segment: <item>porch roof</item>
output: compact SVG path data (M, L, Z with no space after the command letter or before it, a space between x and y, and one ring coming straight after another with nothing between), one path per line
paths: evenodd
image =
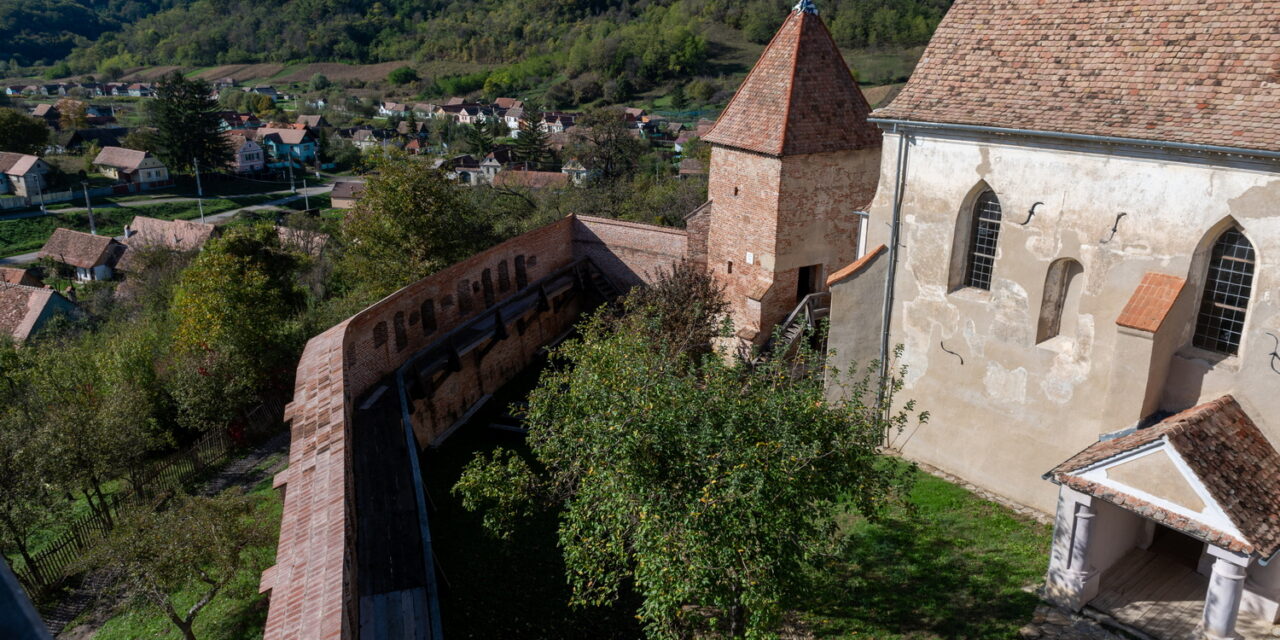
M1280 550L1280 455L1231 395L1227 395L1169 417L1155 425L1118 438L1097 442L1051 470L1045 478L1107 501L1198 538L1234 551L1268 557ZM1199 495L1205 504L1198 510L1177 499L1131 487L1170 487L1167 475L1158 478L1159 466L1130 466L1125 479L1107 471L1163 449L1173 466L1184 475L1183 496L1188 489Z

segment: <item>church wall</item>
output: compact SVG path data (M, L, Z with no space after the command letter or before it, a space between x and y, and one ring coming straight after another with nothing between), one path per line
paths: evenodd
M895 443L909 457L922 460L1015 501L1047 511L1054 509L1054 487L1039 476L1106 433L1130 427L1140 416L1146 393L1146 369L1116 363L1119 332L1115 320L1147 270L1185 278L1193 302L1176 306L1161 331L1176 334L1176 349L1162 344L1147 352L1175 351L1159 408L1176 410L1232 392L1273 442L1280 442L1280 423L1271 417L1280 407L1280 395L1272 391L1280 376L1271 367L1274 341L1266 332L1280 331L1280 303L1274 292L1280 283L1280 174L1275 167L1210 165L1155 151L1091 153L1088 147L922 135L911 138L902 213L902 238L890 340L905 345L904 362L909 368L901 399L913 398L934 416L928 425L907 431ZM1255 285L1239 356L1216 358L1189 345L1205 271L1192 255L1228 215L1239 223L1258 253ZM991 291L949 288L952 242L961 210L984 179L1001 199L1003 217ZM1084 269L1074 333L1036 344L1036 330L1049 264L1064 256L1078 260ZM885 181L872 206L868 246L889 242L896 154L888 151L881 159ZM884 149L897 149L897 135L887 135ZM841 322L833 327L834 340L849 329ZM1028 212L1037 201L1036 215L1024 226Z

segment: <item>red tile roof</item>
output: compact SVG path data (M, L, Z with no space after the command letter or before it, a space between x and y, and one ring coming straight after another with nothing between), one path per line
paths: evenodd
M48 257L56 261L82 268L91 268L105 264L111 264L117 259L121 245L111 237L95 235L58 227L38 253L39 257Z
M49 289L0 282L0 335L8 336L17 341L26 340L36 328L46 307L56 299L65 307L70 307L70 303L62 299L61 295Z
M880 146L881 130L866 121L871 109L855 82L842 56L821 19L814 13L795 11L786 19L712 129L705 137L708 142L776 156L849 150Z
M0 267L0 282L11 284L17 284L35 287L43 287L44 283L27 269L7 267Z
M863 256L852 263L840 269L833 273L827 278L826 283L829 287L837 282L856 274L863 270L869 264L879 255L888 249L882 244L869 251Z
M1228 395L1174 415L1155 425L1115 439L1097 442L1058 466L1048 474L1056 482L1124 507L1141 515L1209 542L1238 552L1270 557L1280 548L1280 456L1232 396ZM1162 438L1166 439L1245 538L1241 540L1136 497L1082 478L1078 473L1087 468Z
M1111 136L1280 151L1280 0L1171 0L1164 2L1140 0L957 0L938 28L905 89L875 117Z
M1116 321L1117 325L1154 333L1159 329L1185 285L1185 279L1170 275L1147 272Z

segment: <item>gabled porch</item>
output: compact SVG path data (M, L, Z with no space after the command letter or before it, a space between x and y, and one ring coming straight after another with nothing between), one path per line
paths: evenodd
M1061 487L1046 591L1050 599L1071 609L1095 608L1158 638L1181 640L1188 638L1267 638L1280 615L1280 562L1271 563L1280 549L1280 490L1275 477L1280 471L1280 456L1230 395L1172 416L1155 425L1095 443L1045 475Z

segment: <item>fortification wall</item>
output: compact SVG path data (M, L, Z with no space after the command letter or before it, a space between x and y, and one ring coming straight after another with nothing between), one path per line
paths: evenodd
M573 235L574 253L579 256L589 257L619 286L626 288L649 282L657 272L685 259L688 251L688 238L685 230L588 216L575 216Z
M573 220L571 216L498 245L402 289L310 340L299 363L293 400L285 410L292 433L288 468L276 476L274 485L282 490L284 503L276 565L263 572L259 589L272 595L263 640L297 639L348 640L357 633L357 583L354 541L354 491L350 437L352 404L414 353L524 287L573 261ZM541 325L524 340L508 340L504 352L455 377L460 386L449 393L464 393L464 380L480 383L487 376L499 377L502 371L520 370L515 361L530 355L533 341L546 336Z

